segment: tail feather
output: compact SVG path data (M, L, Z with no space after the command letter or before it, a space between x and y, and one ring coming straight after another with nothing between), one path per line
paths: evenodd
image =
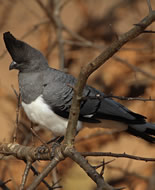
M155 125L150 123L144 123L146 124L133 125L129 126L127 132L133 135L141 138L147 141L147 142L154 143L155 143Z

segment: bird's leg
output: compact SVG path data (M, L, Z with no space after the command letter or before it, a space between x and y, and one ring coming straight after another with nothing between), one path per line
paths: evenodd
M48 153L50 150L51 154L51 158L55 157L54 156L55 150L61 143L64 139L64 136L59 137L61 136L53 138L51 140L46 143L46 145L47 145L49 146L45 146L44 144L38 147L38 152L39 154ZM51 143L53 143L51 147L48 145Z
M60 146L61 142L64 140L64 136L59 136L61 137L58 137L54 143L53 143L51 151L51 158L53 158L55 153L56 148L59 146Z
M49 144L50 144L56 141L61 137L59 136L52 138L51 140L46 143Z

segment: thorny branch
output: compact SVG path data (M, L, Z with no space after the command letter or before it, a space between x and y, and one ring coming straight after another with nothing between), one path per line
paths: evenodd
M155 158L150 158L142 157L131 155L125 153L121 154L108 152L82 152L81 154L86 157L89 156L105 156L109 157L124 158L129 158L135 160L149 162L154 162L155 160Z
M76 129L77 121L79 116L80 108L80 102L82 98L82 95L83 89L86 84L86 82L88 78L91 74L92 73L103 64L117 52L123 45L140 35L151 23L155 21L155 11L152 11L152 12L138 23L139 24L135 26L129 31L120 36L119 35L119 39L115 41L107 48L94 60L90 63L82 68L78 78L78 80L75 86L74 94L72 102L72 106L70 112L68 125L67 132L65 138L65 142L68 146L72 146L74 143L74 138L76 133Z
M108 98L113 98L121 100L134 101L132 100L141 101L145 101L143 102L151 101L155 101L155 99L151 98L152 97L147 98L137 97L130 97L120 96L108 95L104 95L102 96L99 94L95 96L92 96L82 97L82 100L91 99L100 99L100 100Z
M123 154L95 152L89 153L90 152L81 153L77 152L74 146L74 139L76 132L76 127L80 109L80 102L82 98L82 92L87 80L90 75L110 58L125 44L138 36L143 33L147 32L145 29L153 22L155 21L155 12L151 6L150 0L147 0L147 4L149 9L149 14L137 24L129 31L120 36L95 59L87 65L82 68L78 78L77 84L74 88L74 93L72 105L70 112L69 121L67 131L65 138L64 144L61 145L56 149L54 158L51 159L50 151L43 154L38 154L38 149L34 147L30 147L19 145L15 143L5 144L0 144L0 149L1 159L7 156L13 156L28 163L26 167L22 183L21 184L21 189L24 188L25 183L30 168L32 168L31 164L37 160L51 160L47 166L41 173L37 172L38 175L33 182L27 189L30 190L35 189L40 183L49 173L52 169L56 167L59 162L67 157L69 157L79 165L97 185L97 190L115 190L105 182L103 177L89 164L85 158L87 156L108 156L122 158L128 158L136 160L146 161L155 161L155 158L147 158L135 156L123 153ZM59 1L54 1L55 5L55 9L54 18L49 11L43 4L40 0L36 0L42 8L52 23L56 26L57 30L57 40L59 44L59 49L63 56L63 60L62 58L60 62L61 62L63 66L64 59L64 54L62 34L63 30L67 32L76 39L80 42L85 42L89 47L93 44L79 35L70 30L64 25L60 19L60 11L66 2L70 1L64 1L64 4L58 5ZM60 53L60 59L62 57Z
M136 156L130 155L125 153L121 154L121 153L101 152L84 152L78 153L74 148L72 149L66 147L63 151L63 155L61 152L62 146L57 149L55 156L49 164L43 171L42 173L39 173L35 171L35 173L37 176L35 180L28 188L29 190L34 188L35 187L42 181L45 183L44 179L53 168L62 160L66 157L68 156L79 164L96 183L97 179L103 186L103 182L100 177L98 180L98 175L95 171L93 167L84 159L84 157L91 156L105 156L121 158L129 158L135 160L148 162L155 162L155 158L151 158ZM4 156L6 157L10 155L12 156L12 155L21 160L27 160L30 164L28 168L32 167L31 166L31 163L37 160L50 160L50 158L51 158L49 153L47 153L41 154L38 158L37 149L38 148L23 146L18 144L12 143L14 144L9 144L5 143L7 144L1 144L0 147L0 154L1 154L5 155L0 158L4 159ZM105 182L104 186L109 188L105 188L107 189L110 188ZM26 179L27 178L23 179L26 180Z
M51 156L49 152L44 153L42 154L38 154L38 148L34 147L30 147L21 145L16 143L1 143L0 146L0 159L3 159L4 157L13 156L20 160L28 161L32 163L37 160L50 160L51 158ZM129 158L135 160L149 162L155 162L155 158L150 158L138 156L131 155L126 153L121 153L103 152L81 152L80 154L85 157L92 156L103 156L108 157L125 158ZM63 147L59 147L57 151L57 156L60 157L62 158L60 159L64 159L64 155L70 154L65 152L66 151L68 152L69 149L64 150L63 155L61 152L61 148L65 148L64 147L64 144ZM36 173L35 169L31 169L35 172L33 173L37 175L40 173ZM71 150L74 151L76 150Z

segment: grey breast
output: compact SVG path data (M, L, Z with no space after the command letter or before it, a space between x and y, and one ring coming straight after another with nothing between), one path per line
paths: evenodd
M24 103L28 104L35 100L35 99L43 93L43 73L39 72L33 73L34 72L30 73L25 73L19 72L18 81L19 79L19 87L22 100Z

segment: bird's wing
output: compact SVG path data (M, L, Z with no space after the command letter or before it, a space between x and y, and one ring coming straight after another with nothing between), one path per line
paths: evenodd
M100 119L104 119L111 120L120 121L128 124L145 123L145 117L141 115L135 113L129 110L125 107L119 103L110 98L103 98L104 94L96 89L89 86L85 86L83 94L84 99L81 102L81 104L79 120L92 123L95 122L97 123L100 122ZM45 75L44 84L44 88L43 95L44 99L50 106L55 113L65 118L68 118L72 100L73 92L74 85L76 81L76 79L70 75L57 70L54 70L49 68ZM97 96L100 95L100 98L97 98ZM92 97L96 97L96 98L92 98Z

